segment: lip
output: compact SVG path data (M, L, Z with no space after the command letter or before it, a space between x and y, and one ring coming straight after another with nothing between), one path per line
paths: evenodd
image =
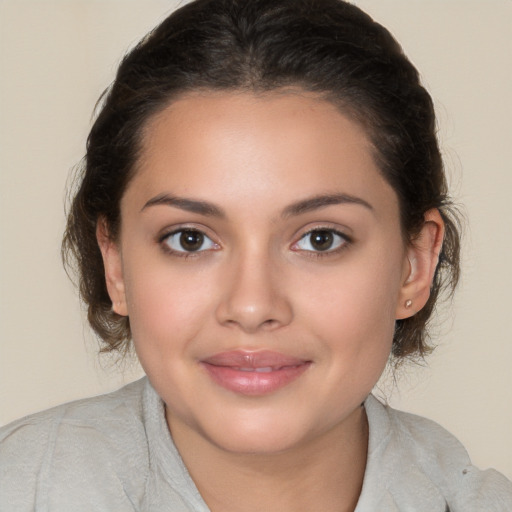
M271 351L249 351L238 350L215 354L199 362L213 381L222 387L236 393L251 396L258 396L272 393L294 381L310 367L311 361L298 358Z

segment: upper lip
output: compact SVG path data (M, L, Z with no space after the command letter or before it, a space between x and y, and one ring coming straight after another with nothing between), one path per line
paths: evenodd
M308 363L310 361L292 356L273 351L264 350L260 351L255 351L236 350L218 353L201 361L211 365L238 368L268 368L277 369L287 367L297 366Z

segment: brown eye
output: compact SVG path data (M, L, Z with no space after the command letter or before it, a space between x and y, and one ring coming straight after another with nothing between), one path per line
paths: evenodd
M320 231L315 231L310 234L310 240L311 246L315 249L319 251L324 251L329 249L333 246L334 237L332 232L324 230Z
M179 240L181 246L184 250L189 251L196 251L200 249L204 241L204 236L200 231L185 230L187 231L182 231Z
M164 237L161 242L167 246L171 251L179 253L198 252L217 248L218 246L207 236L201 231L193 229L181 229Z
M305 234L295 245L296 248L303 251L316 252L323 252L334 251L350 242L348 238L341 233L330 229L315 229Z

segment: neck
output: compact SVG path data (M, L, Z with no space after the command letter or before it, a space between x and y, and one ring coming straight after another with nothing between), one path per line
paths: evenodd
M327 512L354 512L361 490L366 463L368 440L368 426L365 412L363 407L356 410L341 424L310 441L283 452L268 454L243 454L228 452L214 445L195 432L185 428L168 417L174 440L189 472L203 498L212 512L258 512L262 511L297 512L320 510Z

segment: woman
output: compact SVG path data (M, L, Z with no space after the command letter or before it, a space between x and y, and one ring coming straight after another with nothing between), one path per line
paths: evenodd
M455 286L458 276L458 232L446 187L436 136L432 103L413 68L389 33L352 5L337 0L244 2L200 0L181 8L141 42L123 61L89 136L83 175L69 214L63 249L77 261L81 295L88 307L89 321L109 350L124 351L131 341L148 377L108 396L69 404L10 425L2 430L2 502L14 509L176 510L508 510L512 501L512 485L498 473L474 469L460 443L434 423L385 408L369 394L392 356L392 365L429 352L425 327L441 290Z

